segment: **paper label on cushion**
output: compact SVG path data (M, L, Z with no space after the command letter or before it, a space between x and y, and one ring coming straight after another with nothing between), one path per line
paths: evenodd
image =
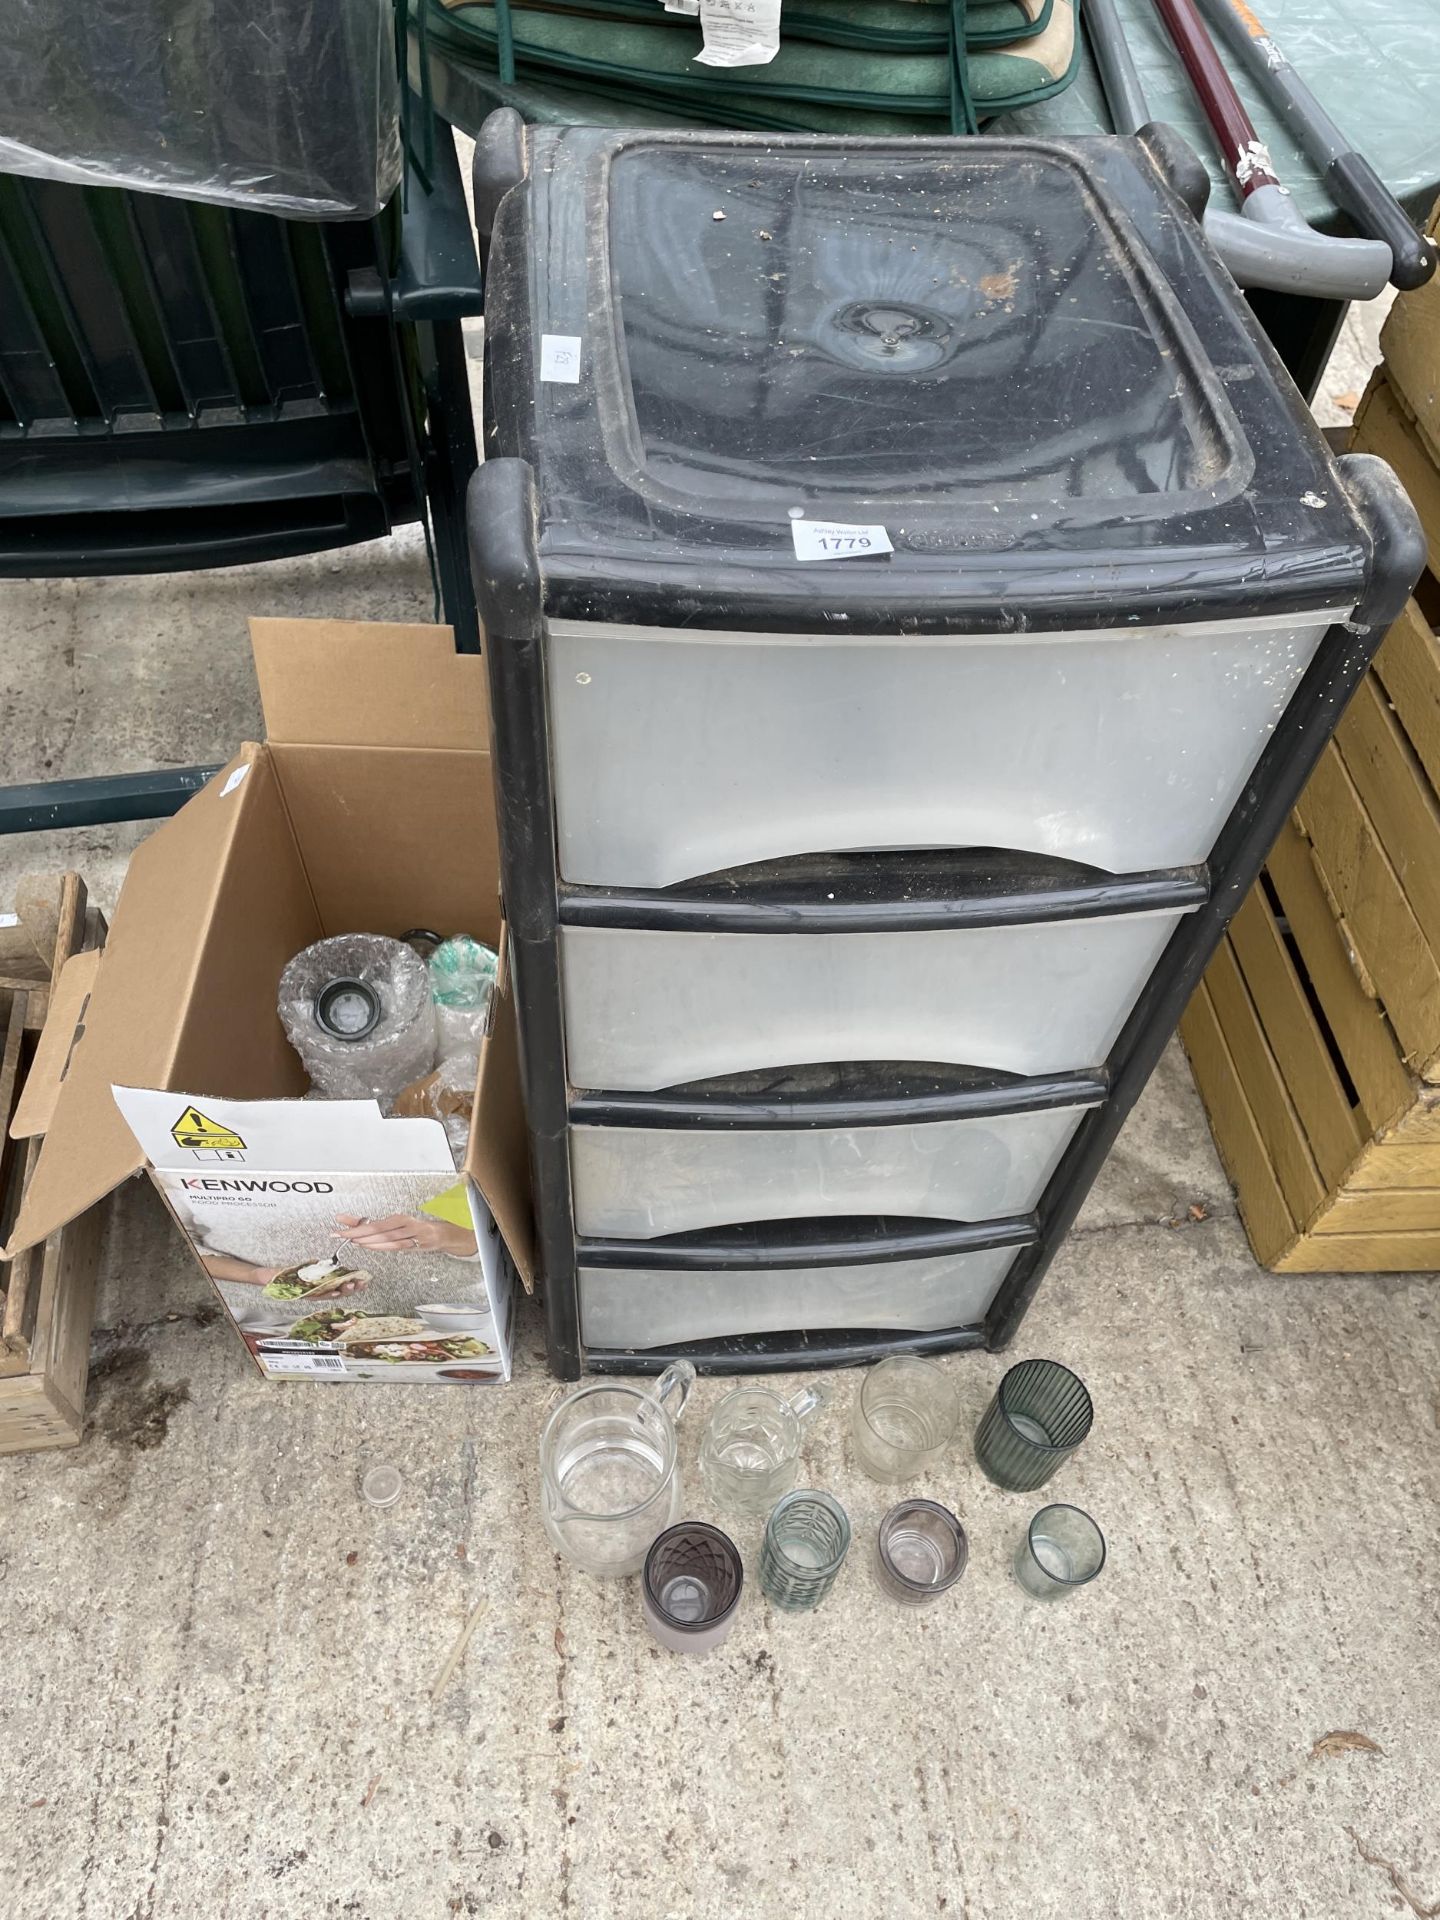
M779 51L781 0L701 0L699 9L704 45L696 60L700 63L719 68L735 68L769 63Z

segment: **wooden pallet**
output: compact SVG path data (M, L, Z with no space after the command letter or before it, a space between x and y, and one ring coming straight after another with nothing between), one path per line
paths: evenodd
M0 1325L0 1454L77 1444L81 1436L103 1208L96 1208L0 1268L4 1299ZM0 1119L5 1132L0 1162L0 1243L8 1235L42 1144L39 1137L12 1142L9 1132L53 987L71 954L101 943L105 922L88 907L85 885L74 873L21 882L15 912L0 929Z
M1440 1268L1440 638L1440 458L1403 394L1381 370L1358 410L1353 447L1388 459L1410 491L1428 533L1429 569L1336 730L1253 892L1237 914L1181 1024L1181 1033L1256 1256L1275 1271L1410 1271ZM1422 364L1412 328L1404 362L1413 372ZM1435 304L1434 362L1440 370L1440 304Z

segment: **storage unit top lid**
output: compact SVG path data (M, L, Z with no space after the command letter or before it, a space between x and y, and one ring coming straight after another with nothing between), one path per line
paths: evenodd
M1163 169L1160 151L1134 139L872 141L545 128L529 132L527 178L499 204L490 262L490 453L523 455L536 470L540 555L550 613L595 619L712 624L806 626L841 609L860 626L1113 624L1136 616L1198 619L1264 608L1350 607L1364 585L1370 546L1319 433ZM885 527L894 556L800 565L791 524L798 517ZM579 340L579 379L556 378L544 337Z

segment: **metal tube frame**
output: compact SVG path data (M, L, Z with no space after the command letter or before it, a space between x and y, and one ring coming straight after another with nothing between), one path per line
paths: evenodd
M34 782L0 787L0 834L88 827L170 817L221 768L217 766L197 766L159 771Z

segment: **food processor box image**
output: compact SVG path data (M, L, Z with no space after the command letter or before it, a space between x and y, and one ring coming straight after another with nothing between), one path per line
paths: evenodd
M509 1379L514 1285L532 1286L532 1238L526 1147L507 950L500 906L485 673L479 656L456 654L449 628L314 620L254 620L250 629L268 737L247 745L173 818L154 830L131 858L104 952L83 954L64 972L17 1127L46 1137L5 1254L36 1243L146 1168L261 1371L276 1379L490 1382ZM461 1166L440 1119L384 1116L375 1100L306 1098L307 1077L276 1012L277 987L287 961L322 938L361 932L401 938L414 928L473 935L500 953L489 1023L480 1045L472 1126Z

